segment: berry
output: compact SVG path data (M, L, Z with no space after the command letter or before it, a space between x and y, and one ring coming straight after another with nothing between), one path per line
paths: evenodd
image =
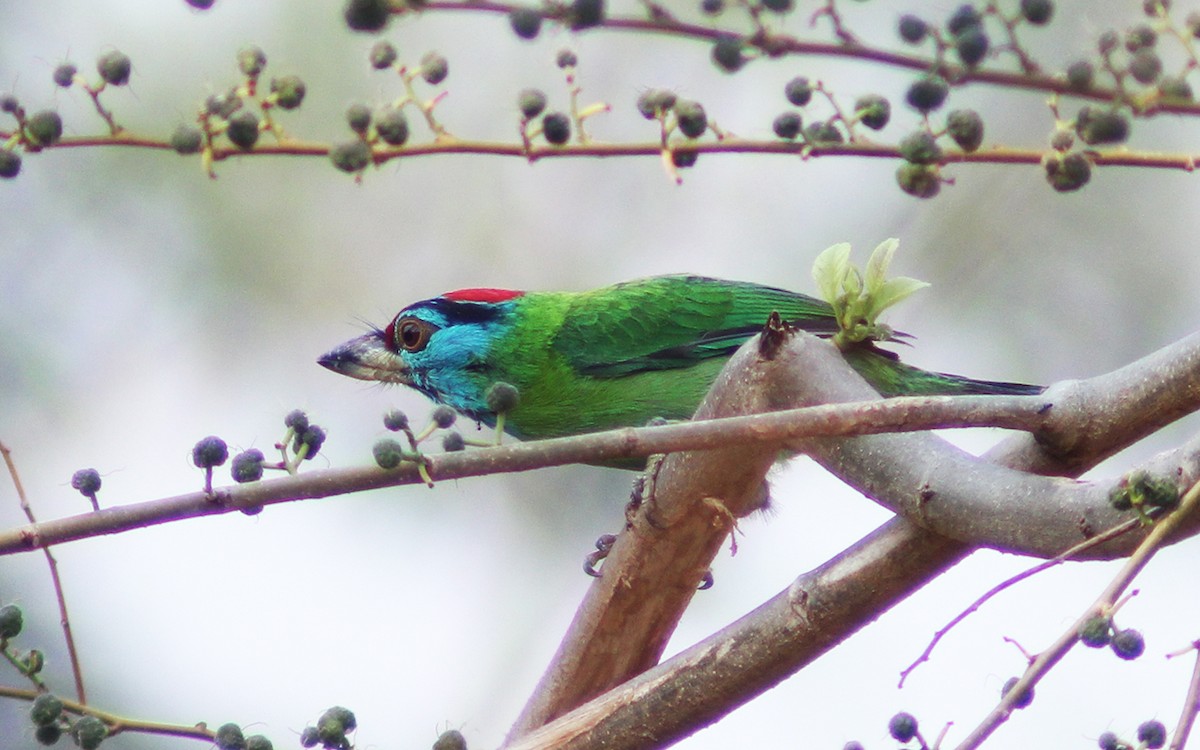
M677 100L675 92L664 89L651 89L644 92L639 96L636 105L643 117L647 119L654 119L661 116L674 107Z
M915 737L918 730L918 724L916 718L907 712L899 712L892 717L889 721L889 732L892 737L900 742L905 743L911 740Z
M1020 11L1025 20L1034 25L1043 25L1049 22L1053 14L1054 8L1052 0L1021 0L1020 5Z
M203 134L201 130L191 125L181 124L175 130L170 137L170 146L178 153L184 155L200 152L203 142Z
M926 113L940 108L949 94L949 87L945 80L939 76L933 75L925 75L910 85L906 93L906 102L921 113Z
M349 28L356 31L371 32L377 32L383 29L390 19L390 0L347 0L344 11L344 18Z
M0 111L7 113L15 113L21 109L19 102L15 96L11 94L6 93L4 94L0 94Z
M392 146L402 146L407 140L409 136L409 125L405 113L399 108L389 106L379 111L375 117L375 130L381 140Z
M352 130L360 135L365 134L370 127L372 119L372 112L365 104L357 103L351 105L346 112L346 117L347 123Z
M989 41L988 37L981 27L971 27L954 36L954 45L956 52L963 64L970 68L976 67L985 57L989 48Z
M289 412L284 419L284 426L296 432L302 432L307 429L310 423L307 414L302 410L296 409Z
M465 738L459 730L448 730L440 735L432 746L432 750L467 750L467 744Z
M219 750L244 750L245 746L245 739L242 730L239 725L232 723L227 723L220 726L216 731L214 739L215 744Z
M1032 703L1034 696L1034 692L1032 688L1026 688L1013 700L1012 705L1014 709L1022 709L1027 707ZM1007 696L1017 684L1020 678L1015 677L1011 677L1005 683L1001 692L1002 697Z
M546 94L539 89L528 88L519 92L517 100L519 110L525 120L531 120L535 118L543 112L547 103Z
M1129 64L1129 71L1131 76L1140 83L1148 85L1156 81L1162 73L1162 62L1158 54L1151 49L1140 49L1132 55Z
M1058 151L1063 152L1070 150L1074 146L1075 136L1073 130L1056 128L1050 139L1050 144L1052 148Z
M353 173L361 171L372 162L372 153L369 145L361 140L356 140L338 143L331 148L329 154L332 162L339 170L349 173Z
M889 100L878 94L869 94L861 97L854 104L855 114L863 125L873 130L880 130L886 126L890 120L891 108Z
M965 4L958 7L948 20L946 26L949 33L956 36L969 29L977 29L981 27L983 22L982 16L978 10L971 5Z
M853 740L848 742L843 746L842 750L865 750L865 749L861 742Z
M131 61L128 56L115 49L100 56L97 61L97 68L101 77L106 83L116 86L121 86L127 84L131 73Z
M741 39L735 36L724 35L719 37L714 44L712 51L712 59L717 66L726 72L732 73L737 71L743 67L748 60L745 56Z
M442 442L444 452L456 452L464 450L465 446L465 440L459 432L453 431L444 434Z
M690 168L694 166L698 158L698 150L687 148L678 148L671 151L672 164L678 168Z
M393 410L384 415L383 419L383 423L386 429L393 432L402 430L408 427L409 421L407 416L403 411L397 410Z
M1146 49L1155 46L1157 39L1157 33L1150 25L1142 24L1132 28L1126 32L1125 41L1126 50L1132 53L1142 49Z
M1158 87L1159 94L1165 99L1170 99L1180 101L1191 101L1194 97L1193 91L1191 86L1185 79L1177 77L1168 77L1160 80Z
M943 153L941 148L931 134L925 131L917 131L903 138L899 145L900 156L910 163L924 165L936 164L941 160Z
M23 625L23 614L21 610L17 605L10 604L0 608L0 641L4 641L17 636L21 632Z
M1086 646L1092 648L1098 648L1108 645L1111 640L1112 632L1111 620L1102 614L1091 617L1082 624L1078 633L1081 642Z
M509 22L515 34L522 39L531 40L537 37L540 31L543 18L542 14L538 9L525 7L514 7L509 14Z
M1139 725L1137 732L1137 738L1147 748L1151 750L1156 750L1163 747L1166 741L1166 727L1162 722L1155 720L1149 720Z
M598 25L603 22L605 14L605 0L573 0L567 10L566 17L568 24L572 30L580 30Z
M30 716L34 724L38 726L45 726L57 722L63 711L63 705L60 699L50 693L42 693L35 698L30 709Z
M94 750L98 747L108 734L107 726L97 717L88 715L79 718L73 725L70 731L77 745L83 750Z
M1170 0L1143 0L1143 10L1144 14L1152 18L1156 18L1170 10Z
M237 94L234 89L224 94L215 94L208 97L205 102L205 109L208 114L222 118L227 119L235 112L239 110L243 105L242 99Z
M1087 61L1076 61L1068 66L1066 73L1067 82L1071 89L1077 91L1085 91L1091 88L1094 80L1095 72L1093 64Z
M42 110L29 117L26 122L26 133L36 146L47 146L56 143L61 137L63 130L63 123L58 113L52 110Z
M345 738L345 733L353 731L356 727L356 718L350 710L339 706L335 706L325 711L317 721L317 731L319 739L327 746L339 746Z
M0 178L9 179L15 178L20 172L22 160L20 154L10 150L0 148Z
M1115 50L1120 45L1120 40L1116 31L1112 30L1108 30L1100 34L1097 40L1097 48L1101 55L1106 56Z
M68 88L73 85L75 76L77 72L77 68L73 63L66 62L56 66L53 72L52 77L55 84L64 88Z
M1100 750L1120 750L1122 744L1116 734L1110 731L1106 731L1099 736L1098 743Z
M228 121L226 136L235 145L244 150L251 150L256 143L260 134L258 117L252 112L248 110L244 110L233 115Z
M233 459L231 465L231 474L234 481L238 483L244 483L258 481L263 475L264 471L263 462L265 457L261 450L255 449L250 449L237 454Z
M265 67L267 62L266 56L264 52L260 47L254 46L250 46L241 49L237 54L237 59L239 70L245 75L252 78L257 78Z
M929 31L929 26L923 19L911 14L905 14L900 17L899 22L898 29L900 37L906 42L910 44L917 44L924 40Z
M834 144L844 142L843 135L836 125L831 122L813 122L805 130L806 139L811 142L817 144Z
M1048 181L1055 190L1061 192L1070 192L1080 189L1090 180L1091 168L1091 163L1084 154L1075 152L1062 155L1055 155L1044 160L1044 165Z
M377 465L384 470L392 469L399 465L403 457L403 448L398 442L390 438L382 438L375 443L372 450L374 459Z
M305 455L305 460L310 460L317 455L326 438L326 434L324 429L312 423L303 433L296 436L293 442L293 451L299 453L301 447L307 446L307 451Z
M101 479L99 473L93 468L77 470L73 475L71 481L71 486L85 496L95 495L101 489Z
M228 457L228 449L225 441L216 436L209 436L202 439L195 444L192 454L194 466L207 469L223 465Z
M249 736L246 740L245 750L273 750L273 745L268 738L261 734L257 734Z
M453 425L457 417L455 410L445 405L438 405L433 411L431 415L431 419L440 429L446 429Z
M707 115L703 107L699 102L688 100L683 100L676 103L674 109L680 132L688 138L698 138L706 132L708 127Z
M374 44L369 52L368 57L369 62L373 69L382 70L390 68L395 62L398 56L395 46L385 40L380 40Z
M1145 647L1144 639L1140 632L1134 629L1126 629L1118 632L1113 636L1110 646L1116 655L1123 660L1135 660L1144 653Z
M897 170L896 176L898 184L904 192L919 198L926 199L934 197L940 192L941 180L937 167L920 165L904 162Z
M1196 38L1200 38L1200 12L1195 12L1195 11L1188 14L1185 20L1185 25L1188 31Z
M307 89L301 78L293 75L271 80L270 90L275 96L276 103L283 109L288 110L298 108L303 100Z
M574 68L578 63L578 59L576 55L572 50L563 48L556 55L556 65L561 69Z
M428 84L435 85L439 84L444 81L448 74L448 60L442 55L435 52L429 52L424 55L421 60L421 76Z
M39 744L46 746L50 746L56 744L61 737L62 733L62 727L56 723L37 727L34 735Z
M792 79L786 84L784 89L785 95L788 101L795 106L802 107L810 102L813 92L813 88L808 78L800 76Z
M520 395L517 387L505 382L496 382L489 387L485 394L485 401L489 410L494 413L505 413L514 409L520 404Z
M760 0L763 7L768 10L776 13L783 14L790 12L794 9L794 0Z
M774 133L779 137L788 140L793 140L798 136L802 129L802 120L800 115L795 112L789 111L781 114L775 118L772 125Z
M965 152L973 152L978 149L982 142L984 133L984 124L979 114L973 110L954 110L947 115L947 131L956 144Z
M701 11L707 15L716 15L721 13L724 9L724 0L702 0L701 5Z
M1084 106L1077 115L1075 128L1077 133L1084 142L1089 145L1097 145L1124 142L1129 137L1130 123L1126 116L1115 111Z
M210 9L216 0L185 0L186 3L196 9L205 10Z
M547 141L555 145L563 145L570 139L571 131L571 123L569 118L566 114L559 112L554 112L544 115L542 123L543 134Z
M311 748L316 746L320 741L319 735L315 726L306 726L302 731L300 735L300 742L303 748Z

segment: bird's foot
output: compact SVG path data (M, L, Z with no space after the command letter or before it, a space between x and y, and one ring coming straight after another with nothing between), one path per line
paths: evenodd
M661 466L667 454L656 454L648 457L645 472L636 480L630 498L625 511L627 527L631 527L638 512L646 504L646 509L644 516L646 520L653 528L660 529L665 528L665 524L661 523L654 512L656 483Z
M601 572L597 567L609 554L616 540L616 536L611 534L604 534L597 539L595 543L596 550L588 554L585 558L583 566L584 571L590 576L595 577L601 577Z

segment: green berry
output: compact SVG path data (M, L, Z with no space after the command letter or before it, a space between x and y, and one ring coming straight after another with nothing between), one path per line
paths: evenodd
M97 61L97 69L101 77L106 83L116 86L122 86L129 82L131 71L131 61L128 56L116 50L112 50L100 56Z
M431 419L438 428L446 429L453 425L457 417L457 413L451 407L444 405L438 405L433 411L431 415Z
M955 35L954 40L954 48L963 64L970 68L976 67L985 57L989 48L989 38L981 27L971 27Z
M1157 39L1157 33L1149 24L1142 24L1132 28L1126 32L1125 41L1126 50L1132 53L1144 49L1150 48L1156 45Z
M764 8L775 13L784 14L791 12L794 8L794 0L759 0Z
M1048 157L1043 161L1048 181L1057 192L1070 192L1080 189L1090 180L1091 170L1091 162L1081 153L1058 154Z
M365 104L357 103L351 105L346 112L346 117L347 123L352 130L360 135L364 134L369 130L372 119L372 112Z
M786 84L784 89L787 100L795 106L802 107L808 104L811 99L814 90L808 78L799 76L792 79Z
M348 0L344 9L344 19L351 30L366 32L377 32L382 30L390 20L391 4L389 0Z
M101 478L97 470L92 468L78 470L72 475L71 486L85 496L95 495L101 489Z
M261 734L257 734L249 736L246 740L245 750L273 750L273 745L268 738Z
M671 151L672 164L678 168L691 168L696 164L698 157L698 151L691 148L676 148Z
M205 109L207 113L227 120L234 113L240 109L243 105L242 99L238 96L235 89L223 94L213 94L206 99L205 105Z
M1130 123L1126 116L1116 111L1085 106L1079 112L1076 119L1076 132L1087 145L1098 145L1124 142L1129 137Z
M228 458L228 449L225 441L216 436L207 436L196 443L192 451L193 463L199 468L213 468L223 465Z
M107 736L108 732L107 726L95 716L86 715L79 718L72 726L70 731L77 745L83 750L95 750Z
M675 105L674 110L680 132L688 138L697 138L701 136L707 131L708 125L707 115L703 107L699 102L688 100L680 100Z
M396 441L390 438L381 438L374 444L372 449L374 460L379 467L386 470L395 468L400 464L403 459L404 453L402 446Z
M335 144L330 150L330 157L333 163L338 169L348 173L360 172L372 162L372 153L369 145L360 139L356 140Z
M448 60L442 55L435 52L428 52L422 58L420 64L421 77L428 83L435 86L445 80L448 75Z
M337 746L345 739L345 733L353 731L356 727L356 718L350 710L339 706L335 706L325 711L317 721L317 730L320 740L328 746L332 745Z
M1097 49L1102 56L1106 56L1112 53L1120 44L1120 38L1116 31L1112 30L1107 30L1099 35L1097 42Z
M569 118L566 114L559 112L554 112L544 115L542 122L543 135L549 143L556 145L562 145L569 141L571 133L571 123Z
M460 432L454 431L446 433L443 437L442 442L444 452L457 452L465 449L465 440Z
M569 27L573 30L580 30L596 26L603 22L605 14L605 0L573 0L567 9L566 17Z
M1054 10L1053 0L1021 0L1020 7L1020 11L1023 18L1028 22L1034 25L1044 25L1050 21Z
M947 98L949 91L949 87L946 81L938 75L925 75L910 85L906 93L906 102L921 113L926 113L940 108Z
M21 632L23 625L23 614L21 609L16 605L10 604L0 607L0 641L4 641L16 637Z
M63 125L60 115L52 110L42 110L29 117L26 122L26 133L36 146L47 146L52 145L60 140L63 130Z
M215 732L214 742L218 750L244 750L246 745L243 732L239 725L232 723L227 723L220 726Z
M663 115L675 106L677 99L675 92L665 89L651 89L644 92L638 97L637 106L640 114L647 119L654 119Z
M519 92L517 100L519 109L525 121L534 119L544 111L547 103L547 99L545 93L539 89L527 88Z
M63 705L60 699L50 693L42 693L35 698L30 709L30 716L34 724L38 726L44 726L56 723L63 712Z
M407 140L409 136L409 125L406 115L400 108L389 106L378 112L375 117L375 128L379 138L389 145L396 146L402 146Z
M736 36L722 35L715 42L712 51L712 58L715 64L725 72L733 73L741 69L747 61L744 52L742 40Z
M307 748L311 748L316 746L321 741L316 727L312 726L306 726L302 731L300 735L300 742L302 747Z
M260 132L260 120L254 112L248 110L244 110L234 114L228 121L226 136L233 144L244 150L251 150L257 142Z
M854 109L859 121L865 126L873 130L882 130L890 120L891 108L889 100L881 95L869 94L861 97L855 102Z
M844 137L842 133L833 122L828 122L821 121L812 123L805 128L805 136L808 141L815 144L822 145L835 144L844 142Z
M983 22L983 18L979 11L973 6L968 4L964 4L959 6L947 21L946 27L949 33L956 36L967 30L980 28Z
M0 111L11 114L16 112L21 109L18 99L13 95L9 93L0 94Z
M1162 61L1158 54L1151 49L1140 49L1132 55L1129 64L1129 74L1140 83L1148 85L1156 81L1162 73Z
M270 89L271 93L275 95L275 99L279 107L288 110L298 108L303 100L307 89L302 79L294 75L271 80Z
M42 726L38 726L34 735L38 743L45 746L51 746L57 743L62 735L62 727L58 724L50 724Z
M285 415L284 422L285 427L299 433L307 429L310 423L308 416L303 410L295 409Z
M54 83L59 86L64 88L68 88L73 85L77 71L77 67L72 63L68 62L64 62L55 67L52 76Z
M1137 738L1144 746L1150 750L1156 750L1165 746L1167 731L1165 726L1162 722L1155 720L1149 720L1139 725L1137 732Z
M1143 13L1149 17L1156 18L1165 14L1169 11L1171 3L1170 0L1143 0Z
M1052 148L1058 151L1063 152L1070 150L1074 146L1075 136L1073 130L1056 128L1050 139L1050 143Z
M900 141L899 150L901 157L911 164L928 165L937 164L941 159L943 155L942 149L931 134L923 130L912 133Z
M19 174L21 167L22 159L20 155L14 151L0 148L0 178L9 179L15 178Z
M465 738L459 730L448 730L440 735L432 746L432 750L467 750L467 744Z
M719 15L724 9L724 0L702 0L701 5L701 11L707 15Z
M1078 634L1081 642L1086 646L1092 648L1099 648L1109 644L1112 636L1112 626L1111 621L1108 617L1101 615L1095 615L1086 620L1080 627Z
M937 167L913 164L905 161L897 170L897 182L903 191L918 198L926 199L934 197L940 192L942 181Z
M1066 76L1068 84L1073 91L1085 91L1091 88L1093 84L1095 73L1095 69L1092 63L1087 61L1077 61L1070 64L1066 71Z
M390 68L395 62L398 56L398 53L394 45L385 40L380 40L374 44L369 52L368 57L369 62L373 69L382 70Z
M1026 688L1013 700L1012 705L1014 709L1022 709L1027 707L1032 703L1034 696L1034 690L1031 688ZM1016 677L1011 677L1005 682L1001 692L1002 697L1006 696L1011 692L1020 679Z
M892 717L889 721L889 734L899 742L906 743L913 739L916 735L918 730L918 722L914 716L906 712L899 712Z
M917 16L910 14L900 16L898 28L900 37L906 42L910 44L917 44L924 40L929 31L929 26L925 21Z
M505 382L496 382L489 387L485 394L485 401L489 410L496 414L510 412L520 404L520 395L517 387Z
M577 55L572 50L564 48L558 51L555 58L557 67L561 69L574 68L578 63Z
M1115 654L1123 660L1135 660L1143 654L1145 649L1144 639L1140 632L1134 629L1125 629L1116 633L1113 637L1110 646Z
M293 451L298 454L302 446L307 446L307 451L305 454L305 460L310 460L317 455L326 438L326 434L324 429L312 423L302 434L297 434L293 441Z
M519 38L529 40L535 39L539 35L543 17L541 11L535 8L523 7L514 7L509 13L509 21L512 29Z
M793 111L788 111L777 116L773 122L772 127L775 134L779 137L788 140L794 140L800 133L802 129L802 119L800 115Z
M407 416L403 411L397 410L393 410L384 415L383 422L386 429L393 432L400 431L408 427L409 421Z
M237 454L233 459L231 465L231 474L234 481L238 483L245 483L257 481L263 476L264 470L263 462L265 457L260 449L250 449Z
M173 132L169 140L171 147L178 153L182 155L195 154L201 150L203 143L203 132L198 128L185 124L180 124Z
M984 124L979 114L973 110L954 110L947 115L947 131L956 144L965 152L969 153L977 150L981 145L984 134Z
M257 78L265 67L267 62L266 54L260 47L254 46L249 46L241 49L237 54L237 61L239 69L246 76L252 78Z
M1165 99L1186 102L1193 101L1194 95L1191 85L1184 78L1178 77L1167 77L1160 80L1158 86L1159 94Z

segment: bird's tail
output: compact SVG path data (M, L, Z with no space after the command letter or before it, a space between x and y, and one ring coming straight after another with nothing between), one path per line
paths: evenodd
M979 380L952 374L928 371L902 363L889 352L873 349L844 352L848 360L880 394L886 397L906 396L959 395L1037 395L1046 390L1044 386L1010 382Z

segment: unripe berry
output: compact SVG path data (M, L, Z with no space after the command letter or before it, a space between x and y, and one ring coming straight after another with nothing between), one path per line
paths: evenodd
M220 726L215 732L214 742L218 750L244 750L245 746L245 739L242 729L237 724L231 723L227 723Z
M515 34L522 39L531 40L537 37L540 31L543 18L542 14L537 8L521 7L514 7L509 14L509 22Z
M311 748L316 746L321 741L316 727L312 726L306 726L302 731L300 735L300 742L302 747L307 748Z
M293 451L299 453L302 446L307 446L307 450L305 454L305 460L310 460L317 455L326 438L326 434L323 428L314 424L310 424L306 430L294 438L293 445Z
M198 128L185 124L180 124L170 136L170 145L178 154L185 155L197 153L201 150L203 143L203 132Z
M207 469L223 465L228 457L228 449L225 441L216 436L209 436L202 439L195 444L192 454L194 466Z
M899 22L898 29L900 37L906 42L910 44L917 44L924 40L928 33L929 29L928 25L923 19L911 14L905 14L900 17Z
M4 641L15 637L20 634L23 626L23 614L21 609L16 605L10 604L0 607L0 641Z
M453 425L457 417L455 410L448 406L442 405L438 405L433 411L431 415L431 419L438 428L446 429Z
M286 414L284 420L284 426L296 432L302 432L307 429L310 423L307 415L302 409L295 409Z
M71 486L85 496L95 495L101 489L101 478L96 469L92 468L78 470L74 473L71 480Z
M377 32L383 29L390 19L391 3L387 0L348 0L344 10L344 18L349 28L356 31L371 32Z
M651 89L642 93L638 98L636 105L641 115L647 119L654 119L663 115L675 106L677 99L675 92L665 89Z
M63 705L61 700L52 694L42 693L35 698L30 709L30 716L35 726L45 726L57 722L63 711Z
M724 0L701 0L701 11L707 15L716 15L721 13L724 9Z
M980 27L971 27L955 35L954 40L954 48L963 64L970 68L976 67L985 57L989 48L989 38Z
M712 59L717 66L726 72L732 73L741 69L747 61L741 39L735 36L724 35L719 37L714 44L712 51Z
M302 79L294 75L289 75L271 81L270 90L275 96L278 106L286 110L294 109L300 106L306 93L306 87Z
M520 395L517 387L505 382L496 382L489 387L485 394L485 400L489 410L494 413L505 413L514 409L520 404Z
M808 78L802 76L798 76L790 80L785 86L784 92L788 101L795 106L802 107L806 105L811 99L813 92L813 88Z
M446 452L457 452L465 449L465 440L459 432L455 431L451 431L444 435L442 441L443 450Z
M1024 690L1013 700L1012 705L1014 709L1022 709L1027 707L1032 703L1034 696L1034 691L1031 687ZM1005 682L1001 692L1002 697L1007 696L1017 684L1020 678L1015 677L1011 677Z
M11 114L16 112L21 109L18 99L13 95L9 93L0 94L0 111Z
M237 113L229 119L226 134L227 138L235 145L244 150L251 150L256 143L260 134L258 117L251 111L245 110Z
M389 106L379 111L375 117L375 128L379 138L389 145L400 146L406 142L410 134L409 125L405 113L397 107Z
M562 145L569 141L571 133L571 123L569 118L566 114L559 112L554 112L544 115L542 122L543 135L549 143L556 145Z
M1043 25L1049 22L1053 14L1054 8L1052 0L1021 0L1020 7L1021 13L1025 20L1034 25Z
M529 120L534 119L544 111L547 103L547 99L545 93L539 89L527 88L519 92L517 100L519 109L524 119Z
M52 76L54 83L59 86L64 88L68 88L73 85L75 76L77 72L77 67L72 63L68 62L64 62L55 67Z
M390 68L395 62L398 56L395 46L386 40L380 40L374 44L369 52L368 57L369 62L372 68L379 70Z
M115 49L100 56L97 62L97 68L101 77L106 83L116 86L121 86L128 82L131 72L131 61L128 56Z
M201 10L206 10L212 7L216 0L185 0L186 3L192 7Z
M1162 71L1162 61L1156 52L1151 49L1140 49L1132 55L1129 64L1129 74L1140 83L1148 85L1157 80Z
M245 750L273 750L273 744L268 738L261 734L257 734L249 736L246 740Z
M393 410L384 415L383 419L383 423L386 429L393 432L403 430L408 426L409 422L407 415L403 411L397 410Z
M47 746L51 746L57 743L62 735L62 726L56 723L37 727L34 734L35 738L40 745Z
M1064 154L1056 154L1045 159L1044 164L1048 181L1057 192L1070 192L1080 189L1090 180L1091 170L1091 163L1084 154L1075 152Z
M1116 655L1123 660L1135 660L1144 653L1145 647L1144 639L1140 632L1134 629L1126 629L1118 632L1113 636L1110 646Z
M26 120L26 135L38 146L47 146L52 145L60 139L63 131L63 123L58 113L52 110L43 110L35 113Z
M246 76L252 78L257 78L265 67L267 62L266 54L260 47L254 46L250 46L240 49L237 55L237 61L239 69Z
M802 119L800 115L793 111L788 111L777 116L773 122L772 127L775 134L779 137L788 140L794 140L800 133L802 129Z
M446 58L440 54L435 52L429 52L422 57L420 65L421 75L426 82L432 85L436 85L444 81L448 74L448 62Z
M965 152L974 152L980 147L984 134L984 124L979 114L973 110L953 110L947 117L947 131L956 144Z
M1076 61L1068 66L1066 73L1067 82L1071 89L1075 91L1085 91L1091 88L1094 80L1095 72L1093 64L1088 61Z
M892 717L889 722L889 734L898 741L903 743L907 743L915 737L918 730L918 722L914 716L906 712L899 712Z
M690 168L694 166L698 158L698 150L687 148L675 148L671 153L672 164L678 168Z
M395 468L400 464L403 458L403 449L401 445L393 439L387 438L380 438L374 445L372 450L374 459L377 465L381 468L386 470Z
M1162 78L1158 85L1159 94L1165 99L1188 102L1194 98L1192 87L1184 78L1176 77Z
M238 483L244 483L258 481L263 475L264 471L263 462L265 457L261 450L255 449L249 449L238 454L232 459L231 470L232 479Z
M350 710L340 706L335 706L325 711L317 721L317 730L320 740L327 745L339 746L345 738L345 733L353 731L356 727L356 718Z
M576 55L572 50L563 48L556 55L556 65L561 69L573 68L579 63Z
M807 140L815 144L835 144L844 142L843 134L833 122L828 122L820 121L809 124L805 129L805 136Z
M356 139L356 140L335 144L330 150L330 159L339 170L349 173L360 172L372 162L372 153L369 145L363 141Z
M929 165L938 163L943 155L942 149L931 134L925 131L917 131L903 138L899 145L899 151L902 158L911 164Z
M603 22L605 14L605 0L573 0L567 10L566 18L569 26L572 30L580 30L598 25Z
M683 100L676 103L674 109L680 132L688 138L698 138L707 131L708 124L706 112L699 102L687 100Z
M372 119L372 112L365 104L357 103L349 106L346 112L346 117L347 123L352 130L360 135L364 134L369 130Z
M965 4L959 6L947 21L946 28L951 35L957 35L967 30L981 27L983 20L982 16L976 8L969 4Z
M878 94L869 94L861 97L855 102L854 109L859 121L865 126L873 130L880 130L886 126L890 120L891 108L889 100Z
M1137 737L1140 742L1144 743L1144 746L1150 750L1156 750L1163 747L1166 742L1166 727L1162 722L1155 720L1149 720L1139 725L1137 732Z
M71 729L71 733L77 745L83 750L95 750L107 736L108 732L107 726L95 716L85 715L76 720Z
M432 750L467 750L467 744L465 738L459 730L448 730L439 736L432 747Z
M0 148L0 178L9 179L15 178L20 172L22 160L20 154L7 149Z
M1116 111L1086 106L1079 111L1076 120L1076 132L1087 145L1097 145L1124 142L1129 137L1130 125L1128 118L1124 115Z
M1110 731L1106 731L1099 736L1098 741L1098 747L1102 750L1121 750L1122 744L1117 735Z
M1142 24L1132 28L1126 33L1125 40L1125 48L1131 53L1139 50L1154 47L1157 41L1157 32L1150 26L1146 24Z
M939 194L941 187L940 175L937 167L921 165L905 162L897 170L896 176L898 184L904 192L919 198L926 199L934 197Z
M941 107L949 93L949 87L945 80L939 76L933 75L925 75L910 85L906 93L906 100L908 104L922 113L927 113Z
M1108 645L1112 636L1112 628L1111 621L1107 616L1095 615L1084 622L1081 626L1078 634L1082 643L1086 646L1092 648L1098 648Z

